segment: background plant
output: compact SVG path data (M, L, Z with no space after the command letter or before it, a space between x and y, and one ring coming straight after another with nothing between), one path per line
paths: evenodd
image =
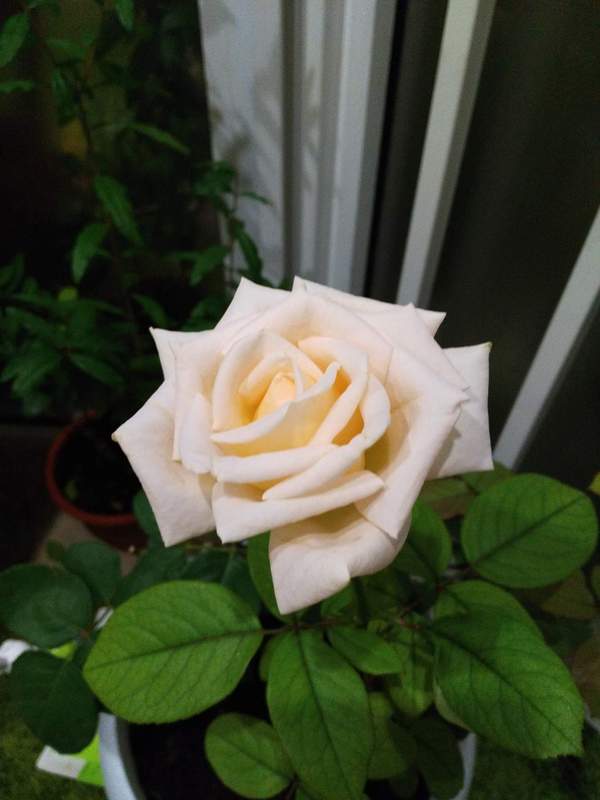
M77 410L111 408L121 419L151 392L160 381L158 362L145 331L149 325L195 331L214 326L228 303L233 286L227 282L223 267L238 250L245 264L243 274L264 283L260 255L237 210L240 195L262 203L267 201L240 186L235 171L227 162L209 162L196 5L192 0L177 2L90 2L77 8L83 23L74 30L66 6L54 0L30 0L6 20L0 32L0 67L8 67L28 47L39 55L41 64L33 77L0 80L0 92L14 96L24 92L51 93L59 134L55 158L67 189L62 201L62 227L55 232L59 257L43 271L29 254L19 255L0 270L0 327L4 368L0 380L9 383L26 413L64 417Z
M581 756L585 701L592 716L600 714L600 686L598 682L600 583L597 543L598 525L592 502L585 494L541 475L514 475L499 466L494 472L429 483L414 508L409 539L393 564L374 576L356 579L337 595L296 615L281 616L275 603L268 559L268 533L251 539L246 546L222 546L203 540L165 549L144 495L136 497L135 510L149 537L148 548L130 575L121 578L116 555L99 543L76 544L66 550L51 542L55 567L25 565L11 568L0 575L0 619L9 630L40 648L17 659L9 682L25 721L40 738L60 750L75 751L87 744L95 729L98 700L115 713L132 722L166 722L200 713L230 695L255 659L266 690L261 718L228 710L209 724L204 743L208 760L221 780L242 797L271 797L283 791L297 798L361 798L385 783L399 797L411 797L422 780L437 798L450 798L461 788L464 773L457 743L466 728L507 749L534 758Z

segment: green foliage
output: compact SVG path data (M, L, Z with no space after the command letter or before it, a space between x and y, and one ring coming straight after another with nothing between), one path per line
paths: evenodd
M102 631L84 667L84 674L92 690L111 711L133 722L167 722L194 715L218 702L235 688L262 639L259 622L246 604L221 585L191 581L175 581L155 586L137 595L116 610Z
M132 207L125 186L116 179L107 175L97 175L94 184L95 191L101 204L121 234L135 245L142 245L142 240L134 218Z
M370 712L374 731L374 744L368 770L368 778L374 780L380 780L393 777L404 773L410 766L415 759L416 753L415 741L409 732L393 720L394 708L384 693L380 692L373 692L368 695Z
M283 618L280 614L275 597L269 558L269 543L270 533L267 532L251 538L248 543L247 550L247 559L251 577L263 603L273 615L281 619Z
M558 616L581 620L592 620L599 616L599 609L594 597L586 582L585 575L581 570L577 570L561 584L553 590L551 594L542 601L541 608L548 613Z
M131 123L129 126L130 129L144 136L185 156L190 155L190 148L183 144L173 135L154 126L141 123Z
M0 94L7 94L15 92L28 92L33 90L36 86L35 82L31 80L22 80L17 79L13 80L0 81Z
M437 619L447 616L477 612L499 613L530 627L539 636L539 631L534 621L515 597L506 591L492 584L478 580L469 580L445 588L435 605L434 612Z
M333 647L357 669L367 674L378 675L388 675L401 671L403 663L392 646L374 632L350 626L336 626L328 630L328 637Z
M139 525L148 538L148 544L150 548L163 548L164 546L160 532L154 513L144 492L141 490L134 496L133 503L133 511Z
M84 276L90 262L98 253L100 246L108 231L108 226L103 223L90 223L80 232L75 242L73 250L71 270L72 270L73 280L78 284Z
M402 625L395 625L388 635L389 642L394 649L401 664L398 674L385 678L385 687L394 705L403 713L410 716L418 716L430 706L433 700L433 650L430 640L425 634L425 621L413 613L406 618Z
M0 67L6 66L18 53L24 43L30 28L28 15L25 13L20 13L9 17L5 22L0 32Z
M90 592L81 579L60 569L53 569L40 565L18 565L0 573L0 621L11 633L43 648L55 647L75 638L92 623L93 610Z
M107 605L111 602L120 579L120 561L118 553L101 542L89 541L76 543L70 546L62 558L62 564L68 571L80 577L87 586L91 593L96 605Z
M65 753L79 752L90 743L96 732L97 722L97 711L95 698L83 679L80 670L69 661L41 652L26 652L19 657L13 666L10 677L11 692L21 716L35 735L58 751Z
M459 792L463 784L463 764L456 740L450 728L441 721L430 718L423 718L414 722L411 727L411 732L416 742L416 761L418 769L422 774L432 794L440 800L450 800Z
M346 661L324 642L316 631L308 630L286 634L274 652L268 673L267 700L271 718L296 771L308 789L326 800L359 800L362 796L373 740L372 726L366 690L358 675Z
M444 618L435 622L433 629L436 645L435 677L449 706L471 729L503 746L533 757L540 758L581 753L581 730L583 719L583 705L565 666L530 627L496 613L471 613L468 625L462 616Z
M292 780L294 773L292 766L273 727L259 719L241 714L231 713L217 717L207 729L205 739L205 748L208 760L221 781L232 790L246 798L270 798L282 791Z
M183 575L186 565L186 559L185 552L182 547L173 547L169 548L154 548L149 550L140 557L132 571L120 581L112 601L114 606L118 606L137 594L153 586L158 583L177 579Z
M500 482L480 495L468 510L463 523L461 541L467 559L483 577L513 588L526 588L546 585L565 578L588 559L596 546L598 525L591 501L583 494L550 478L539 475L520 475Z
M407 540L395 561L395 566L402 571L419 576L427 580L436 581L439 576L443 574L448 566L452 551L452 543L446 527L438 515L425 503L417 501L413 509L411 526Z
M190 560L181 576L185 579L208 581L219 583L225 586L245 600L255 613L259 612L261 605L261 601L251 577L247 560L239 553L232 549L208 548Z
M120 21L123 26L127 31L131 31L133 29L135 16L135 9L133 0L115 0L115 8Z

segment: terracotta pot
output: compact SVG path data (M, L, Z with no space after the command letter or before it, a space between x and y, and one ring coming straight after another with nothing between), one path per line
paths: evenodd
M92 412L83 416L62 430L55 438L48 452L45 465L45 481L50 497L57 507L69 515L79 520L98 538L122 551L128 551L132 548L138 549L146 544L147 538L138 525L133 513L117 514L101 514L88 512L80 508L70 501L63 493L56 480L56 466L62 450L67 442L77 430L86 424L88 420L95 416Z

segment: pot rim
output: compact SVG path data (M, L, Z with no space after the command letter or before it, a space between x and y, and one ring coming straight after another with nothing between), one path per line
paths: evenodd
M59 454L66 443L78 429L82 427L91 419L96 418L96 413L92 411L84 414L61 430L54 439L47 454L44 470L45 481L47 489L52 500L58 508L86 524L91 526L104 527L115 527L128 526L134 524L136 520L134 513L114 514L100 514L86 511L80 508L67 499L60 489L55 477L56 464Z

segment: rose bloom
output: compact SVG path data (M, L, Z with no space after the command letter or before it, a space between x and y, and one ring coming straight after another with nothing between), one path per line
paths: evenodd
M153 509L166 546L215 530L223 543L238 542L270 530L270 560L276 598L281 613L294 612L342 590L352 577L375 573L388 565L401 549L409 530L412 508L425 480L492 468L487 409L489 344L442 350L433 337L445 314L357 297L297 278L291 292L261 287L243 279L224 316L214 330L188 333L153 330L165 381L138 412L114 433L136 472Z

